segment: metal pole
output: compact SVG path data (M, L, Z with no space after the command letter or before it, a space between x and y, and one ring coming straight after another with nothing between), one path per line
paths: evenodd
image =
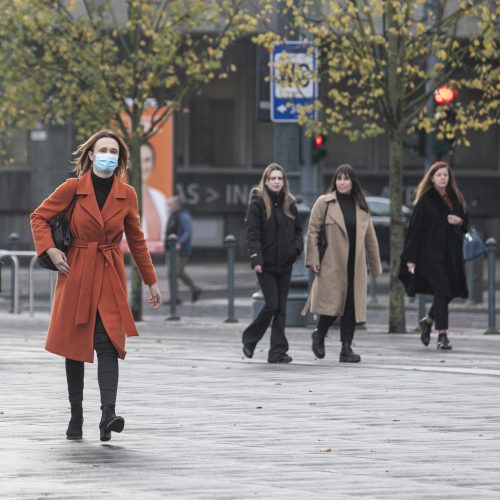
M500 334L500 333L496 327L496 309L495 311L496 303L495 291L496 273L495 269L496 249L497 243L494 238L490 238L485 242L488 253L488 329L483 333L488 334Z
M169 268L168 272L170 296L169 305L169 315L165 320L172 321L176 321L180 319L176 312L177 300L177 270L176 266L177 252L177 234L172 234L167 237L167 246L169 250Z
M369 291L368 304L376 304L378 303L377 294L377 287L376 278L372 275L370 275L369 287Z
M17 256L13 255L3 255L2 258L9 258L12 264L11 271L11 308L10 312L14 314L19 314L19 260Z
M34 316L34 267L37 261L37 256L35 256L30 260L29 269L29 316L32 317Z
M224 238L224 243L227 249L227 279L228 301L228 315L224 322L229 323L233 323L238 322L235 316L234 297L235 293L234 280L235 255L236 239L234 235L229 235Z
M474 262L471 260L466 262L467 281L469 292L468 305L476 305L475 295L476 296L475 284L474 267Z

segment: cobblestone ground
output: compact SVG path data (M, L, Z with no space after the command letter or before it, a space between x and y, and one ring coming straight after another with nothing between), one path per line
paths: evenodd
M86 365L84 440L75 442L65 440L68 413L63 360L42 350L49 315L39 312L34 319L0 312L0 497L10 499L154 498L219 499L273 498L378 499L500 499L500 383L500 336L483 336L484 329L459 325L453 330L453 352L437 352L434 337L429 349L421 345L417 334L389 335L374 315L366 330L357 332L355 350L362 355L362 363L355 365L338 364L338 333L332 333L327 340L327 357L316 361L310 350L310 329L288 328L293 364L280 366L266 364L267 335L250 361L241 357L240 335L248 319L248 306L242 322L228 325L219 318L185 316L178 322L166 322L161 315L148 316L139 326L141 337L129 339L127 359L121 365L118 411L126 418L125 431L106 444L98 440L99 404L95 365ZM209 300L193 305L216 309Z

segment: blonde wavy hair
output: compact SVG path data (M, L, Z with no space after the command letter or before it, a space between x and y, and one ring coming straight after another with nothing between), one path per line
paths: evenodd
M73 162L75 166L74 170L79 178L88 170L92 167L92 162L89 157L89 152L92 151L97 141L103 138L111 138L117 141L119 148L119 162L114 174L119 177L123 176L128 168L129 168L130 156L129 150L123 138L115 132L109 129L102 129L94 134L83 143L79 145L73 153L75 158Z
M264 170L259 183L258 186L253 188L250 193L250 200L255 196L262 197L265 205L266 212L266 216L268 219L271 217L273 204L266 188L266 184L272 172L276 170L282 173L284 182L282 190L284 194L283 212L289 217L293 219L295 218L290 209L291 204L295 203L295 199L289 191L288 179L287 178L286 173L283 167L276 163L270 163Z
M417 187L414 205L416 205L423 195L433 187L432 180L433 177L438 170L445 168L448 170L449 178L448 184L446 187L447 192L453 193L463 208L466 206L464 197L457 185L455 176L448 163L443 161L438 161L431 165L420 182Z

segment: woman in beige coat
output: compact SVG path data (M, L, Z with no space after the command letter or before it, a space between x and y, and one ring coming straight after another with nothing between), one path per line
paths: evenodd
M340 316L340 333L342 346L339 361L344 362L359 362L361 357L353 352L351 347L356 323L366 321L367 273L367 261L371 274L375 277L381 274L382 270L377 239L366 201L356 174L350 165L342 165L337 168L329 193L319 197L313 206L308 227L306 264L316 275L306 304L302 314L310 312L319 316L317 327L312 333L312 350L316 357L322 359L325 355L325 347L324 340L331 325ZM318 240L322 224L324 224L327 245L323 258L319 257Z

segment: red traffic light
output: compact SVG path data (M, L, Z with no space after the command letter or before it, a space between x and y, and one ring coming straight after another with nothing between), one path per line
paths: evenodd
M458 91L447 86L444 85L435 90L434 95L434 102L439 105L447 104L451 104L455 100L458 95Z
M319 148L324 144L324 136L322 135L316 135L314 138L314 145Z

